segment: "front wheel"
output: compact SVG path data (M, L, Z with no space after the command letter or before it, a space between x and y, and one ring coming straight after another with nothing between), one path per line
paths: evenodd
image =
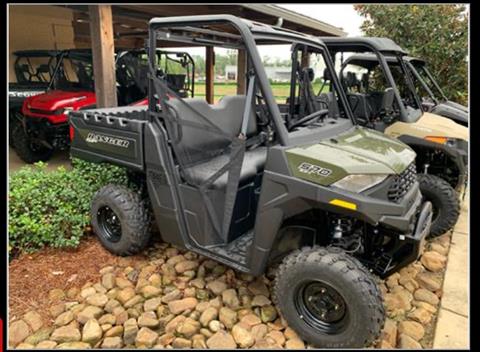
M460 212L460 202L456 191L452 188L448 182L437 176L426 174L419 174L418 178L420 186L420 190L424 199L430 201L432 205L433 214L430 234L428 236L430 239L441 235L454 227L458 219Z
M373 277L362 265L358 260L350 256L338 248L308 247L293 252L284 259L277 272L274 288L274 301L282 315L299 336L316 347L323 348L358 348L371 345L379 336L383 327L385 316L381 293Z
M41 161L46 162L52 157L54 150L46 147L37 143L33 142L26 132L22 124L17 122L13 127L10 138L11 138L11 144L19 157L26 163L31 164Z

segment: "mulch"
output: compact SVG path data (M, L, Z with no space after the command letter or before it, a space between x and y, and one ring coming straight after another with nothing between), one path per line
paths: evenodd
M51 290L56 288L64 290L74 287L81 287L88 282L96 283L100 278L99 270L110 265L121 265L124 258L118 257L105 250L95 236L90 235L83 238L78 248L74 249L59 249L47 248L32 254L21 254L9 263L8 287L9 291L9 322L21 317L24 313L36 309L47 323L51 318L48 311L43 307L50 307L49 296ZM129 264L147 259L142 255L129 257Z

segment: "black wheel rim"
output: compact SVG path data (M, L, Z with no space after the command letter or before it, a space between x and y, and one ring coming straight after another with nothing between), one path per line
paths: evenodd
M107 240L111 242L117 242L120 240L122 232L121 231L121 224L120 220L118 216L111 208L107 206L102 206L97 212L98 219L98 223L100 228L100 235L104 237Z
M295 305L301 319L307 324L323 333L330 334L337 334L343 331L347 326L349 319L348 307L345 301L338 291L331 286L321 281L310 281L303 284L299 287L295 296Z

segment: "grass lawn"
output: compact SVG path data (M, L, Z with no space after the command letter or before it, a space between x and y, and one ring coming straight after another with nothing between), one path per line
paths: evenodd
M215 102L218 102L223 96L228 95L236 95L236 83L214 83L214 96ZM286 83L273 83L271 85L273 92L277 102L285 103L287 98L290 94L290 84ZM205 97L205 83L195 83L195 97ZM313 88L316 93L321 88L321 83L314 83ZM324 91L328 91L328 87L327 84L324 88Z

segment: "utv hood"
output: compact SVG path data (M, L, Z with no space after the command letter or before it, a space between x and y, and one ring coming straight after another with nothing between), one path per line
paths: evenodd
M294 176L324 185L328 185L337 181L348 175L357 174L398 174L405 170L415 159L415 152L403 143L378 132L357 126L338 136L320 141L316 144L292 148L286 151L287 157L291 171Z
M44 111L54 111L60 109L60 108L71 107L75 110L82 107L95 104L95 93L87 91L77 91L73 92L71 91L53 90L42 94L31 97L26 100L26 105L27 109L34 109Z
M432 113L424 112L421 118L417 121L413 123L396 122L390 126L385 131L385 133L393 137L398 137L404 135L408 135L424 139L425 137L432 136L440 137L455 138L468 141L468 128L459 124L448 118L437 115Z

